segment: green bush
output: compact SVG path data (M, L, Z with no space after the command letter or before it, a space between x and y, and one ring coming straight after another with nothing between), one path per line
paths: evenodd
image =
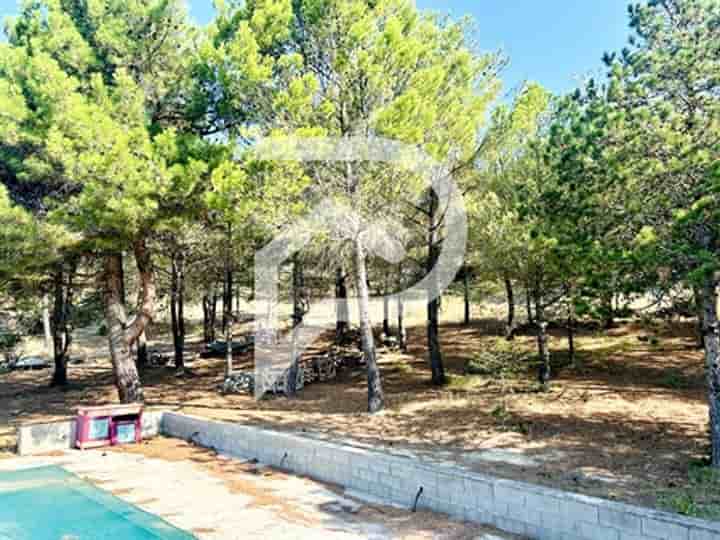
M661 386L672 389L679 389L688 388L690 384L687 378L681 370L675 369L669 369L663 376L660 382Z
M99 294L92 294L82 299L77 305L73 306L71 313L71 318L73 325L77 328L84 328L90 326L100 319L104 317L102 299Z
M5 334L0 334L0 350L4 350L13 349L20 341L20 336L16 334L9 333Z
M469 375L478 375L496 378L513 378L527 371L528 363L526 356L515 344L504 339L498 339L496 343L490 348L477 353L475 357L465 363L465 373Z
M703 463L697 463L690 466L688 477L688 484L682 487L671 489L661 492L658 498L659 506L664 509L688 516L715 520L720 519L720 472Z

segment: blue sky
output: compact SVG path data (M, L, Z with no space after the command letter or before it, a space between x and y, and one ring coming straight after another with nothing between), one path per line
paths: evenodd
M416 0L419 7L452 14L457 17L470 13L477 23L479 44L485 50L495 50L501 47L510 57L510 65L503 75L506 90L512 89L525 80L535 80L558 94L575 88L580 77L600 69L602 52L621 49L626 43L628 35L626 10L627 0ZM212 0L187 0L192 14L199 23L205 23L213 16ZM16 12L17 0L0 0L0 18Z

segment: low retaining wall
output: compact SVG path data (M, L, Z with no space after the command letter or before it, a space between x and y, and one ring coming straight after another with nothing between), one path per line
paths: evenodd
M162 420L162 432L170 436L185 439L227 454L256 459L263 463L369 494L386 501L411 507L422 488L417 507L440 511L462 519L494 526L501 530L540 540L720 540L720 523L714 523L518 482L481 475L461 469L425 464L421 461L323 441L304 436L229 423L215 422L173 413L164 413Z
M18 454L22 456L46 453L54 451L70 449L74 447L76 436L76 420L72 419L60 422L28 424L18 428ZM159 435L163 412L159 411L143 412L142 430L144 438Z

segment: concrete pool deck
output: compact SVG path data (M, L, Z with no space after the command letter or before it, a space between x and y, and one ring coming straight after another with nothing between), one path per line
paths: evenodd
M177 527L192 533L201 540L266 539L373 539L510 540L518 537L474 524L460 522L443 515L425 511L413 513L403 509L369 503L348 495L339 488L266 468L259 464L223 456L176 439L159 438L139 446L116 450L64 451L50 455L14 458L0 461L0 470L15 470L46 465L59 465L124 500L167 521Z

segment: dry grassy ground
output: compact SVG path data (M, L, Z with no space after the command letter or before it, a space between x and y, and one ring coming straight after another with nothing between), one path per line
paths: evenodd
M702 353L695 346L692 323L677 323L652 328L656 340L639 340L651 330L630 322L608 332L581 331L576 342L582 358L581 368L560 368L549 393L537 393L531 370L502 385L490 377L470 377L463 374L464 363L479 351L494 347L502 328L496 319L475 321L470 327L445 322L440 332L451 383L444 389L431 387L422 326L411 328L408 354L381 353L381 365L388 406L384 413L374 416L366 415L366 385L363 371L342 371L335 382L308 386L296 400L275 399L258 402L247 396L222 396L216 391L223 374L223 360L198 360L192 364L192 376L177 378L172 369L152 369L143 374L148 405L223 420L269 425L282 429L304 429L353 438L367 444L409 448L417 452L430 452L461 461L485 472L653 506L664 500L664 492L687 486L689 465L707 454L707 406L705 402ZM75 405L111 402L117 399L108 360L95 364L71 367L72 386L66 392L48 388L49 372L18 372L0 376L0 423L7 451L13 444L14 425L71 414ZM532 463L514 465L477 458L486 449L517 452ZM561 331L554 333L550 343L556 357L562 359L566 344ZM517 338L518 348L533 351L533 336L522 335ZM236 367L252 367L251 356L236 357ZM445 318L456 318L456 306L446 307Z

